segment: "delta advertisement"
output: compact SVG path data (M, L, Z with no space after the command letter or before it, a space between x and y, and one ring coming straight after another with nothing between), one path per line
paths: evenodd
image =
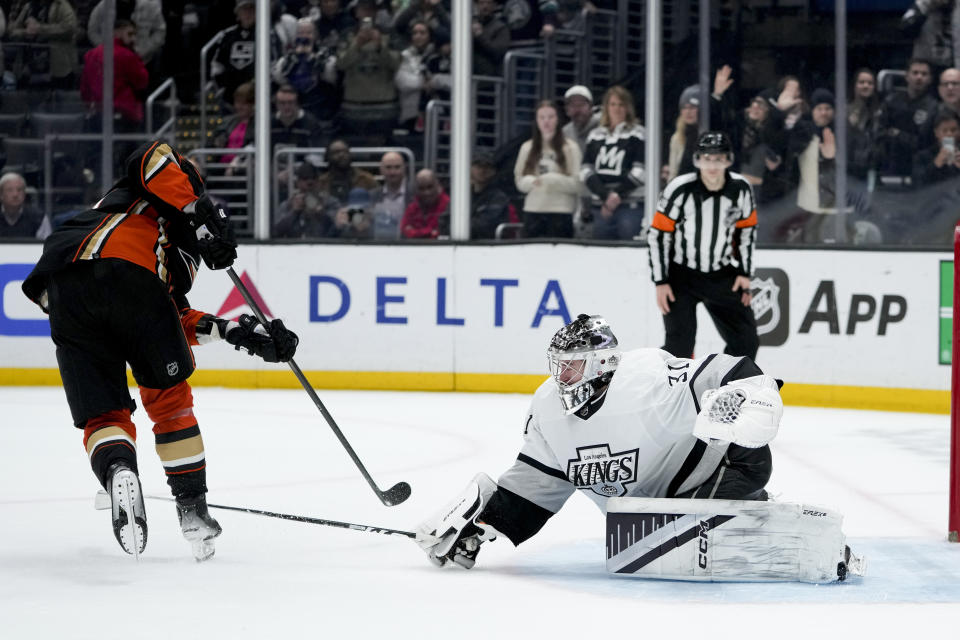
M364 372L377 378L379 388L417 388L415 374L442 374L440 388L457 389L459 376L494 376L488 390L527 390L531 378L546 375L545 349L553 332L580 313L605 315L625 349L663 344L663 324L656 306L646 248L535 244L496 246L245 245L234 267L269 317L281 318L302 337L296 361L307 372ZM762 342L757 361L764 370L793 384L948 391L952 284L952 256L946 252L898 252L758 250L752 304ZM20 285L40 253L40 245L1 245L0 256L0 372L10 384L31 370L56 370L56 358L45 315L21 294ZM225 273L202 270L189 297L192 307L229 318L251 312ZM262 371L275 367L222 344L195 348L199 368L219 371ZM702 304L698 315L697 355L723 350L724 346ZM526 376L521 389L509 380ZM405 383L390 385L403 374Z

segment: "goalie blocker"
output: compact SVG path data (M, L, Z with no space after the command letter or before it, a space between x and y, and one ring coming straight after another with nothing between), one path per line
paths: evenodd
M864 575L866 560L851 554L841 530L842 515L828 508L799 504L750 501L634 498L612 498L607 502L606 531L606 567L612 575L646 578L703 581L798 581L819 583L844 580L847 574Z

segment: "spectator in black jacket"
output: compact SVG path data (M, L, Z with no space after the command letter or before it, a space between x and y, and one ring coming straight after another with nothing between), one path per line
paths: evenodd
M933 145L917 153L913 159L913 168L912 179L914 187L920 187L960 177L960 156L957 152L957 145L960 141L960 117L951 110L943 110L938 116L934 125L934 133L936 141Z
M510 32L506 24L495 15L497 4L497 0L474 0L474 16L472 25L473 41L473 71L474 75L498 76L502 75L502 60L510 45Z
M877 147L878 132L882 106L877 92L876 77L873 71L867 68L860 68L854 75L852 97L847 106L848 130L848 173L865 180L869 171L876 169L879 155Z
M323 192L319 187L317 169L308 162L304 162L296 168L296 187L290 198L282 203L277 214L277 221L273 229L273 237L288 238L312 238L329 237L333 234L335 214L341 206L340 201Z
M929 144L932 139L932 123L936 114L937 102L929 92L931 81L931 64L925 60L913 59L908 63L907 74L907 90L891 93L884 101L880 123L880 139L884 152L883 173L887 175L908 176L912 173L911 161L917 150Z
M716 73L711 101L711 121L721 130L730 135L735 153L733 170L741 174L754 188L757 203L766 203L783 195L786 190L788 178L785 159L787 142L783 112L775 106L774 91L765 90L755 95L746 108L741 109L733 103L732 93L727 90L733 85L730 66L724 65Z
M510 222L510 203L507 194L495 184L493 180L497 170L492 154L485 152L475 152L471 166L470 179L473 194L471 202L470 235L471 239L494 239L497 226L503 223Z
M298 21L293 50L275 62L272 69L272 77L274 82L281 85L287 84L293 87L299 95L301 106L318 119L322 132L320 136L324 145L333 134L333 122L339 108L340 94L336 69L336 56L333 50L320 46L317 40L315 23L306 17Z
M580 175L581 179L593 195L594 238L608 240L630 240L639 234L643 218L645 134L637 119L631 94L624 87L616 85L607 90L604 96L600 125L589 134Z
M319 16L316 21L317 38L321 46L336 49L344 42L348 34L352 32L356 24L354 18L341 5L341 0L319 0Z
M6 172L0 178L0 238L35 238L43 241L51 231L51 225L48 218L34 206L26 202L26 182L20 174L12 172Z
M316 137L320 127L317 119L300 107L298 94L295 88L290 85L281 85L274 95L275 112L271 124L272 145L276 148L277 146L314 147L322 146L321 141Z
M235 12L238 23L226 29L211 63L211 75L215 83L223 90L222 99L228 104L233 102L233 94L237 87L254 79L255 33L256 7L253 0L236 0Z

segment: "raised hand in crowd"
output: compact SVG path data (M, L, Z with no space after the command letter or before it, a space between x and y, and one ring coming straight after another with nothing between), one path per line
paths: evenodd
M777 100L777 106L779 110L785 112L791 110L802 102L802 98L800 94L799 83L793 81L789 81L785 85Z
M731 77L732 69L729 65L724 65L718 69L715 75L713 90L713 94L718 97L723 95L732 85L734 81Z
M829 127L824 127L822 134L822 140L819 146L821 155L827 159L831 159L835 158L836 152L836 140L835 135Z

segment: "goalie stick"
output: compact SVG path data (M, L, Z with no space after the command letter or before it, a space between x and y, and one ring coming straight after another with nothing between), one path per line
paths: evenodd
M207 508L235 511L279 519L348 529L379 534L400 536L415 539L416 535L411 532L369 525L365 525L299 515L287 514L252 508L207 503ZM95 498L95 509L101 510L110 508L109 497L104 490L99 490ZM145 496L148 499L172 502L174 498L159 496Z
M301 384L316 406L371 488L385 506L394 506L403 502L411 495L411 486L405 482L400 482L385 491L381 490L374 481L326 408L294 360L290 359L287 363ZM264 327L268 327L268 321L264 314L232 267L228 267L226 271L243 298Z

